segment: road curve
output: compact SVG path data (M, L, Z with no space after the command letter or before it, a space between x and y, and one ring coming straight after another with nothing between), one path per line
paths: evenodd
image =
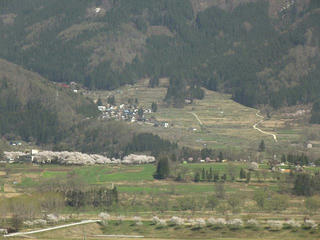
M37 230L26 232L20 232L12 233L4 235L4 237L12 237L28 235L38 233L54 230L64 228L80 225L86 224L93 223L101 222L101 220L83 220L83 221L75 223L68 224L57 226L54 227Z
M256 114L256 116L261 118L261 120L254 124L253 127L256 130L266 135L270 135L273 136L274 141L277 142L278 142L277 137L275 134L264 131L257 127L258 125L264 121L264 117L259 114L260 112L259 110Z

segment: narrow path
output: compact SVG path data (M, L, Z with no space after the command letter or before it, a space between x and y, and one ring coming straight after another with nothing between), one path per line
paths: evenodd
M193 112L188 112L191 114L196 118L200 125L203 125L202 121L200 119L197 115L197 114Z
M277 137L275 134L264 131L257 127L258 125L264 121L264 117L259 114L260 112L259 110L256 114L256 116L261 118L261 120L254 124L253 127L256 130L264 134L273 136L274 141L277 142L278 142Z
M70 227L80 225L86 224L93 223L101 222L101 220L83 220L83 221L75 223L67 224L54 227L37 230L26 232L18 232L5 235L3 236L6 237L12 237L28 235L38 233L55 230L58 229Z

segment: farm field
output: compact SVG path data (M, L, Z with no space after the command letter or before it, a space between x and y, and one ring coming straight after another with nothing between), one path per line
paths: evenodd
M305 238L310 240L319 238L319 233L313 233L307 230L300 230L296 231L288 230L271 232L266 229L258 230L250 229L234 230L230 230L226 228L222 229L207 228L201 229L194 229L190 226L180 227L169 226L160 228L155 226L150 222L147 221L143 222L143 226L135 226L133 221L126 221L121 224L117 224L115 221L108 223L108 226L104 227L97 224L91 224L84 227L86 228L81 227L49 232L35 235L37 239L82 239L84 235L88 239L114 239L114 237L97 237L99 234L100 236L107 235L123 235L123 234L135 236L145 236L141 239L159 239L163 240L168 239L212 239L217 240L224 239L222 240L253 239L288 239L292 240ZM124 237L120 239L133 239Z
M12 197L33 191L46 184L53 184L57 181L74 177L86 185L91 186L97 186L110 187L113 185L117 187L120 197L123 201L118 208L112 210L116 212L123 213L145 212L149 216L154 211L161 211L164 215L166 211L179 211L177 199L182 198L188 198L192 199L198 195L202 202L212 195L217 191L217 183L213 182L201 181L196 183L192 180L195 172L201 173L203 169L208 172L210 168L221 176L225 174L228 175L224 188L226 194L239 194L239 196L248 197L253 195L255 191L266 187L276 191L280 188L278 178L285 178L285 174L276 173L263 169L266 167L261 163L260 169L252 173L251 181L247 184L244 179L239 179L239 173L241 168L247 170L248 166L246 163L205 163L201 164L178 164L172 167L172 174L179 171L183 171L187 180L181 182L170 180L154 180L152 176L156 169L156 166L151 164L134 166L123 165L117 166L94 166L80 167L44 165L14 164L3 165L0 169L1 176L0 189L0 196L5 197ZM289 211L279 215L301 215L301 209L298 207L303 205L303 197L296 197L290 200L293 203ZM254 203L250 200L246 206L252 214L258 213L255 208L250 209ZM235 181L231 181L230 175L231 170L235 176ZM319 171L319 168L311 168L306 171ZM92 210L84 209L79 212L92 212ZM201 209L194 209L195 213ZM166 202L161 201L165 198ZM67 213L69 209L65 209Z
M309 154L316 156L320 153L320 145L315 144L313 149L306 149L307 142L320 140L320 127L306 124L308 116L307 112L300 116L285 114L278 112L273 112L270 118L258 125L262 130L276 135L279 142L275 142L272 136L264 134L254 129L253 125L262 119L257 114L258 110L241 105L235 102L231 99L231 95L205 90L205 98L202 100L194 100L193 104L188 104L183 108L179 108L167 107L163 101L166 94L166 84L164 78L160 82L160 87L152 88L148 88L148 80L144 79L134 85L127 85L115 91L94 91L87 93L90 98L96 99L101 98L105 103L108 96L115 96L117 106L128 101L128 99L138 99L139 105L145 108L150 108L152 102L158 103L158 110L156 113L146 114L146 117L154 116L157 120L169 123L169 128L156 127L146 124L131 123L141 131L155 133L165 138L176 142L181 146L187 146L195 148L202 148L206 146L214 149L231 152L236 155L238 154L243 157L243 152L256 152L258 144L261 140L264 140L270 155L272 154L292 151L296 152L308 150ZM293 109L287 109L290 113L298 111L299 107Z
M109 188L113 185L117 188L119 202L115 205L104 209L85 206L78 208L67 206L63 207L59 212L62 216L69 216L68 222L90 219L97 219L100 211L107 211L111 215L108 225L100 224L91 224L29 235L35 239L84 239L113 239L106 237L98 237L98 235L142 235L146 239L269 239L319 239L320 233L318 229L283 229L274 231L269 229L267 220L277 220L284 221L294 219L302 223L307 216L318 223L320 222L320 214L316 211L311 213L305 206L306 197L292 195L288 190L291 186L290 184L283 190L286 174L275 173L268 170L265 164L261 164L258 170L251 172L251 179L249 183L238 177L241 169L248 171L248 163L241 162L225 163L198 163L178 164L172 167L172 175L176 174L175 171L183 171L187 177L185 181L178 182L173 179L161 180L154 180L152 176L157 167L151 164L130 166L124 165L86 166L88 167L49 165L15 164L0 165L1 178L0 187L1 185L0 199L15 199L21 197L25 199L38 197L37 192L49 186L59 185L64 181L68 184L80 184L81 188L92 187L105 187ZM245 226L240 229L231 229L226 226L219 228L208 226L198 228L186 223L184 226L170 226L169 221L172 216L178 216L185 219L208 219L212 217L227 219L241 219L245 222L254 218L262 224L255 230ZM211 169L221 175L227 174L227 181L210 182L204 181L194 182L193 177L196 172L208 171ZM265 209L259 209L254 199L260 191L267 191L276 201L270 201L271 208ZM153 215L168 221L168 226L154 225L151 221ZM218 198L219 204L211 208L209 204L211 199L222 192L224 196ZM226 207L230 200L230 199L239 199L239 206L235 208ZM143 225L136 225L134 220L138 216L142 219ZM23 227L21 231L44 228L38 225L33 228ZM309 172L319 171L319 168L307 168ZM232 171L235 175L235 181L230 178ZM286 202L284 207L280 201ZM284 190L282 194L277 193ZM122 220L119 222L120 215Z

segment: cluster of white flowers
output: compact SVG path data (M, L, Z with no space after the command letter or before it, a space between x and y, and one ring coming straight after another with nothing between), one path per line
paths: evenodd
M48 214L46 217L47 221L51 223L56 223L60 221L65 221L66 219L65 217L56 215L57 214Z
M200 218L196 219L195 219L192 225L196 227L197 228L202 228L206 226L206 221L204 219Z
M72 152L64 151L60 152L46 151L39 151L32 155L33 159L32 161L36 163L49 164L56 161L60 164L75 165L83 165L106 164L118 164L122 163L127 164L141 164L154 163L156 159L152 156L142 155L137 155L131 154L127 156L122 160L113 158L111 159L107 157L101 155L95 154L87 154L79 152ZM29 156L29 154L22 152L4 152L6 159L13 161L17 161L21 157Z
M160 222L160 218L156 216L153 216L152 221L153 224L156 225Z
M260 224L259 223L257 220L253 219L249 219L247 222L247 226L250 227L256 227Z
M135 216L133 219L135 223L135 225L139 226L143 225L141 218L142 217Z
M208 226L213 226L219 228L225 226L227 223L225 219L221 218L216 218L218 219L213 218L209 218L207 221Z
M105 212L101 212L98 216L102 219L102 224L106 226L107 224L108 226L108 220L110 219L110 215L109 214Z
M32 221L24 221L23 224L27 226L33 226L34 224L34 222Z
M160 219L158 223L157 224L157 225L162 226L166 226L167 224L166 220L162 219Z
M27 226L42 225L40 226L45 225L47 224L47 221L43 219L35 219L37 220L29 221L24 221L23 224Z
M240 219L231 219L233 220L229 220L227 223L228 226L232 229L238 229L242 227L243 227L243 221Z
M35 225L46 225L47 223L47 221L43 219L37 219L33 221Z
M270 229L270 230L277 231L282 229L283 225L284 224L280 221L274 220L268 220L267 223Z
M211 217L212 218L207 219L207 226L213 226L215 223L215 219Z
M185 222L191 225L195 225L195 220L193 219L189 219Z
M293 219L289 220L288 219L285 223L284 221L284 228L300 228L301 226L301 224Z
M154 216L152 219L152 223L155 225L162 226L166 226L167 225L166 220L162 219L158 218L160 217Z
M311 220L306 220L303 224L303 228L308 229L313 229L317 227L317 223L316 225L315 221Z
M184 219L179 217L173 216L170 220L170 224L173 225L179 226L184 225Z
M109 220L110 219L110 215L109 214L105 212L101 212L98 216L103 220Z

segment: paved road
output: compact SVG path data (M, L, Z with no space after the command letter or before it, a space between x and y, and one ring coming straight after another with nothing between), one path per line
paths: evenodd
M264 121L264 117L259 114L260 112L259 110L256 114L256 116L262 118L262 119L255 124L253 126L254 129L264 134L273 136L274 141L277 142L278 142L277 137L275 134L264 131L257 127L258 125Z
M25 232L21 232L13 233L5 235L3 236L6 237L12 237L28 235L38 233L49 231L55 230L58 229L70 227L79 225L92 223L101 222L101 220L83 220L83 221L75 223L67 224L53 227L49 228L42 229L33 231Z

